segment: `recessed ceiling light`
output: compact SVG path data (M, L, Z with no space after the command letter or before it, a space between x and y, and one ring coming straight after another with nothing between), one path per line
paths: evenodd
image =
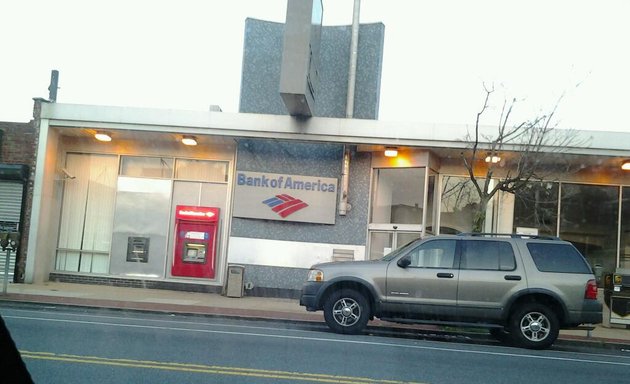
M388 157L397 157L398 153L398 151L396 147L386 147L384 153L385 156Z
M491 163L495 164L500 162L501 160L501 158L500 157L495 155L496 156L490 156L490 155L485 158L485 162L490 163Z
M197 141L195 136L185 135L184 135L181 140L181 141L184 145L193 146L197 145Z
M94 136L97 140L105 142L108 142L112 140L111 136L108 132L98 131L100 132L96 132Z

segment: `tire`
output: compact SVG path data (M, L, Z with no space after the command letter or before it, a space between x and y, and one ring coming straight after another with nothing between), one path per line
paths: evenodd
M559 332L559 322L557 316L551 309L544 305L533 303L529 303L518 307L511 317L508 326L508 331L514 344L520 347L532 349L544 349L549 347L554 343L558 336Z
M370 306L368 301L362 293L352 289L342 289L332 293L326 300L323 307L325 320L328 327L336 333L347 334L358 334L365 328L370 317Z

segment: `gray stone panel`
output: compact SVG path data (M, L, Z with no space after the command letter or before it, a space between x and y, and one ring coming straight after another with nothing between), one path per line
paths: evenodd
M331 243L361 245L366 245L366 230L368 210L370 167L370 155L365 153L353 153L351 159L349 190L349 198L352 208L346 216L337 216L335 225L284 222L271 220L232 218L231 235L241 237L320 243ZM343 150L343 145L331 144L286 142L271 140L262 140L247 139L239 140L238 151L237 170L242 171L281 173L312 176L333 177L340 179Z
M268 288L272 288L286 290L300 290L308 275L308 269L271 266L253 265L244 265L244 283L252 283L255 289Z
M280 71L282 55L284 24L252 19L247 19L245 25L245 34L239 111L245 113L258 113L286 115L287 111L279 92ZM325 26L322 30L319 82L314 116L323 117L345 117L351 33L351 26ZM354 112L354 118L369 119L377 119L378 113L384 39L384 25L380 23L360 25Z

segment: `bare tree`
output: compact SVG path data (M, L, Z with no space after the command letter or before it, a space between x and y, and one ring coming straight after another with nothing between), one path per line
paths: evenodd
M482 108L477 114L473 133L468 132L465 140L469 143L469 148L460 154L469 177L480 200L473 218L473 232L482 232L486 218L487 207L492 198L500 191L515 193L525 187L529 182L547 180L550 176L570 171L570 165L559 154L576 145L583 145L586 141L579 137L576 131L569 129L557 129L557 124L553 119L562 96L549 112L515 124L511 123L512 114L517 103L517 99L504 100L496 129L490 134L483 134L480 123L482 115L488 111L490 99L494 91L494 86L488 88L484 83L485 98Z

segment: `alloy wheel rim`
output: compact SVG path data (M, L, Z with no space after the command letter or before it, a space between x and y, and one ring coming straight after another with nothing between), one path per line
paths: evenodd
M333 317L338 325L346 327L352 326L358 322L361 316L361 308L359 304L354 299L348 298L340 298L334 305L332 311Z
M520 323L521 334L527 339L533 342L539 342L547 338L551 331L550 321L545 315L539 312L530 312L523 316Z

